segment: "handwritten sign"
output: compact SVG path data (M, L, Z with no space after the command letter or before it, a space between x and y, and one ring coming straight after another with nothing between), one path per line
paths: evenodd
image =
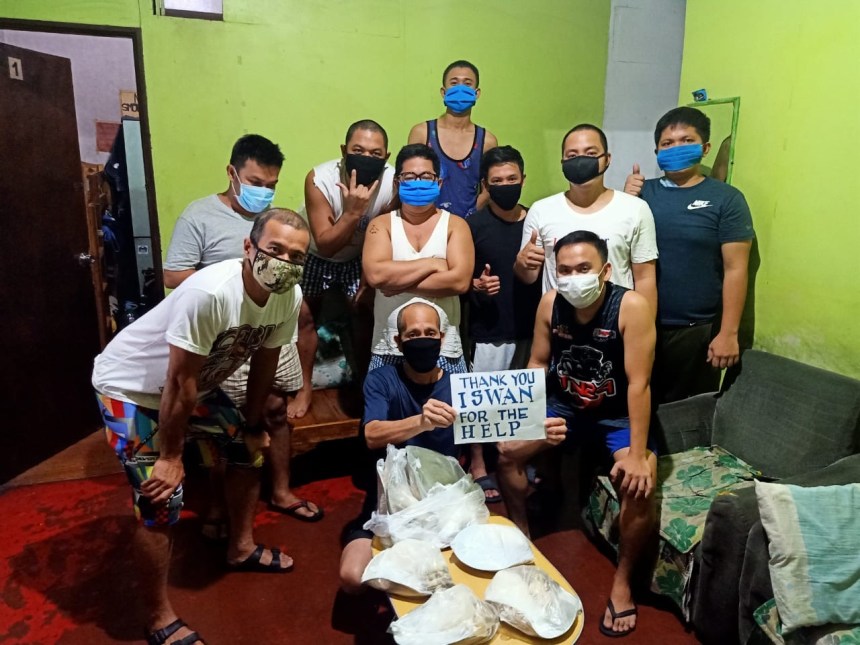
M454 426L455 444L545 439L546 397L544 370L528 369L461 374L451 374L452 405L458 411Z

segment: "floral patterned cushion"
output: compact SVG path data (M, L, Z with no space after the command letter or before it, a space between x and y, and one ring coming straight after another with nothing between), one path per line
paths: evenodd
M774 643L781 645L860 645L860 626L836 625L827 625L799 630L783 636L783 628L777 608L775 599L770 599L754 612L754 618L764 634Z
M660 544L658 561L652 579L651 587L654 592L671 597L688 619L689 593L694 559L693 550L701 540L707 514L715 496L752 484L757 471L740 459L717 446L695 448L684 452L663 456L658 459L658 487L655 494L659 517ZM615 491L607 477L599 477L586 510L586 517L598 532L617 550L617 523L620 507Z

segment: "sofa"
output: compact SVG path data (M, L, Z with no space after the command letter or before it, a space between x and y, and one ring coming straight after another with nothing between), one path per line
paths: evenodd
M763 633L756 621L756 611L773 598L768 572L767 540L762 530L753 479L809 486L846 484L860 481L860 381L762 351L746 350L738 376L727 390L660 406L652 430L659 447L657 501L661 518L659 555L652 579L652 590L672 597L703 643L763 643ZM613 544L618 505L611 486L604 478L595 488L584 511L587 526Z

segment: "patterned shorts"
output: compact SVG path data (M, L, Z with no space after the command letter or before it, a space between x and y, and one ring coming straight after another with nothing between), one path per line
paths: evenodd
M301 286L303 295L307 297L321 297L325 291L337 287L352 299L357 293L359 288L361 275L361 257L344 262L335 262L310 254L306 258Z
M463 374L468 372L468 370L463 356L456 358L445 357L440 355L436 365L450 374ZM403 361L403 355L379 354L372 354L369 367L369 371L379 368L386 365L400 365Z
M183 490L181 482L167 503L155 507L141 494L140 487L151 475L152 468L160 453L160 439L158 431L158 410L143 407L96 393L97 399L104 422L107 441L119 458L133 491L133 503L136 516L147 526L168 526L178 521L183 502ZM189 420L189 426L186 436L186 446L193 449L195 456L202 465L211 466L220 461L239 467L261 467L262 456L252 459L247 450L240 430L243 418L235 404L221 390L215 390L197 404Z
M276 371L273 389L283 393L291 393L302 389L303 377L297 347L295 343L291 343L282 346ZM242 406L246 403L247 381L250 369L250 358L220 385L221 390L228 395L237 406Z

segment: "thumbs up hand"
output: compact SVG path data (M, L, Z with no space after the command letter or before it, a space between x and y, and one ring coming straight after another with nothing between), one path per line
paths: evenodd
M632 172L625 181L624 192L635 196L639 196L645 181L645 177L640 172L640 167L638 163L633 164Z
M545 253L543 247L537 245L538 235L537 229L532 230L530 239L517 255L516 263L519 267L528 271L534 271L540 269L545 260Z
M490 264L485 264L485 268L479 277L473 280L473 290L484 293L489 296L494 296L498 294L500 290L500 278L491 274L491 268Z

